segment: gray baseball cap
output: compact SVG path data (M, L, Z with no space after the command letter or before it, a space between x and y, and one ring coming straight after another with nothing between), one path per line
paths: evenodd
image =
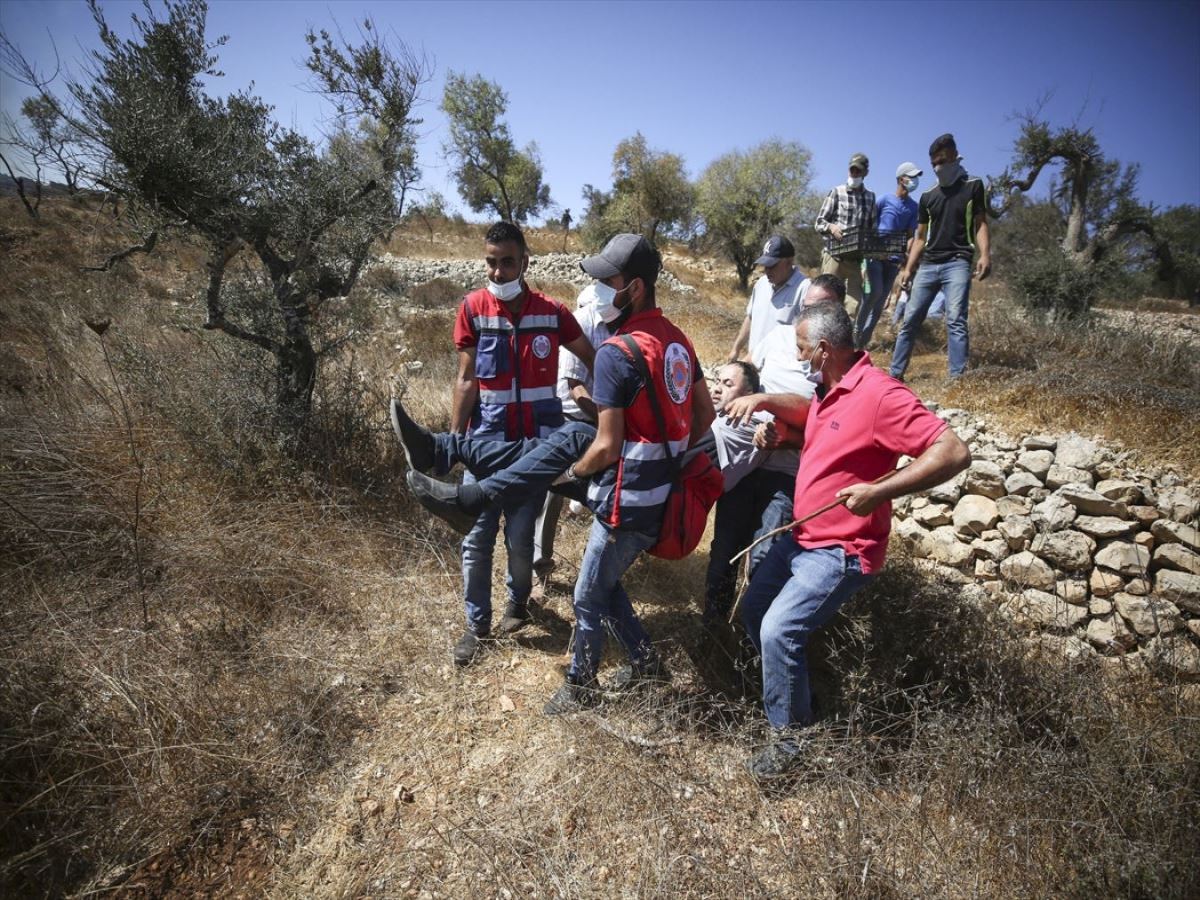
M896 169L896 178L905 177L917 177L923 174L923 171L917 167L913 162L904 162Z
M614 236L597 255L588 257L581 261L581 269L593 278L604 279L620 274L632 277L640 277L651 284L655 283L662 264L660 254L642 235L625 233Z

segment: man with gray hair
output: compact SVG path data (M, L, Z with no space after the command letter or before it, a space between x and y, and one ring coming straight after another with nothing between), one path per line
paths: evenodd
M811 402L798 395L752 395L731 401L726 412L736 422L764 409L788 422L803 421L804 445L795 485L793 516L798 523L787 540L778 540L754 572L741 609L743 623L761 659L765 711L774 733L769 745L746 762L751 775L762 781L783 776L803 762L804 729L813 722L805 649L811 634L830 620L844 603L881 569L885 561L893 498L945 482L970 464L970 451L958 436L904 385L873 366L868 353L854 349L853 325L844 307L827 303L802 308L795 325L798 356L810 363L809 379L817 386ZM914 458L911 464L889 476L903 454ZM820 508L836 499L839 504L819 514Z

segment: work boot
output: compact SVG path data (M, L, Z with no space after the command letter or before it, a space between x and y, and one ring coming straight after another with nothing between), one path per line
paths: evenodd
M478 512L467 512L459 503L459 486L435 480L411 468L406 474L406 481L409 488L422 506L443 520L459 533L465 535L471 531L478 517Z
M410 470L426 473L432 470L435 464L435 442L432 432L418 424L410 418L397 398L392 398L390 405L390 416L394 431L401 444Z
M452 654L455 664L461 667L468 666L473 663L481 651L483 642L489 637L487 631L481 634L468 627L453 649Z
M531 615L527 603L517 603L510 600L507 604L497 629L499 635L507 635L517 631L530 621Z
M536 560L533 565L533 569L543 592L549 587L550 577L557 567L556 560L552 558Z
M585 682L578 681L568 674L566 681L552 696L544 706L544 715L555 716L582 711L599 705L602 698L595 678Z
M783 778L797 771L805 761L806 755L804 751L806 741L792 734L786 736L776 735L765 748L750 757L745 764L747 770L759 783L769 783Z
M660 655L656 654L636 665L626 665L617 670L606 686L606 690L615 693L631 692L649 688L653 686L669 683L671 676Z

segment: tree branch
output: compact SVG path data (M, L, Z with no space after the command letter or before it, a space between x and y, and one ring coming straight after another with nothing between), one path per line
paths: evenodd
M220 301L220 294L225 270L229 262L241 248L241 242L234 240L218 246L214 247L207 264L209 271L209 283L206 293L207 318L203 325L205 330L218 330L236 338L252 343L273 353L279 353L279 345L270 338L247 330L225 318L224 311Z
M134 245L109 256L103 264L96 266L81 266L82 271L93 271L100 272L109 270L117 263L137 253L151 253L155 248L159 235L159 229L154 229L146 236L140 244Z

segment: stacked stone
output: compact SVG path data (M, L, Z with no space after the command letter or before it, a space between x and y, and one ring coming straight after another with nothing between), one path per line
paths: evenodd
M448 260L410 258L384 254L371 265L388 267L395 272L399 283L408 288L425 284L437 279L444 279L462 287L464 291L481 286L487 276L481 259ZM532 284L571 284L581 289L592 281L580 268L581 254L548 253L531 257L527 278ZM695 288L682 283L670 272L664 269L659 276L658 283L666 290L681 294L695 294ZM572 305L575 297L559 298Z
M913 556L948 582L981 587L1010 619L1047 637L1073 658L1098 654L1127 664L1144 664L1187 678L1200 678L1200 500L1175 474L1134 471L1124 466L1126 456L1073 433L1059 438L1034 434L1016 442L959 409L939 411L972 448L973 464L956 478L922 495L901 499L894 509L896 535L907 544Z

